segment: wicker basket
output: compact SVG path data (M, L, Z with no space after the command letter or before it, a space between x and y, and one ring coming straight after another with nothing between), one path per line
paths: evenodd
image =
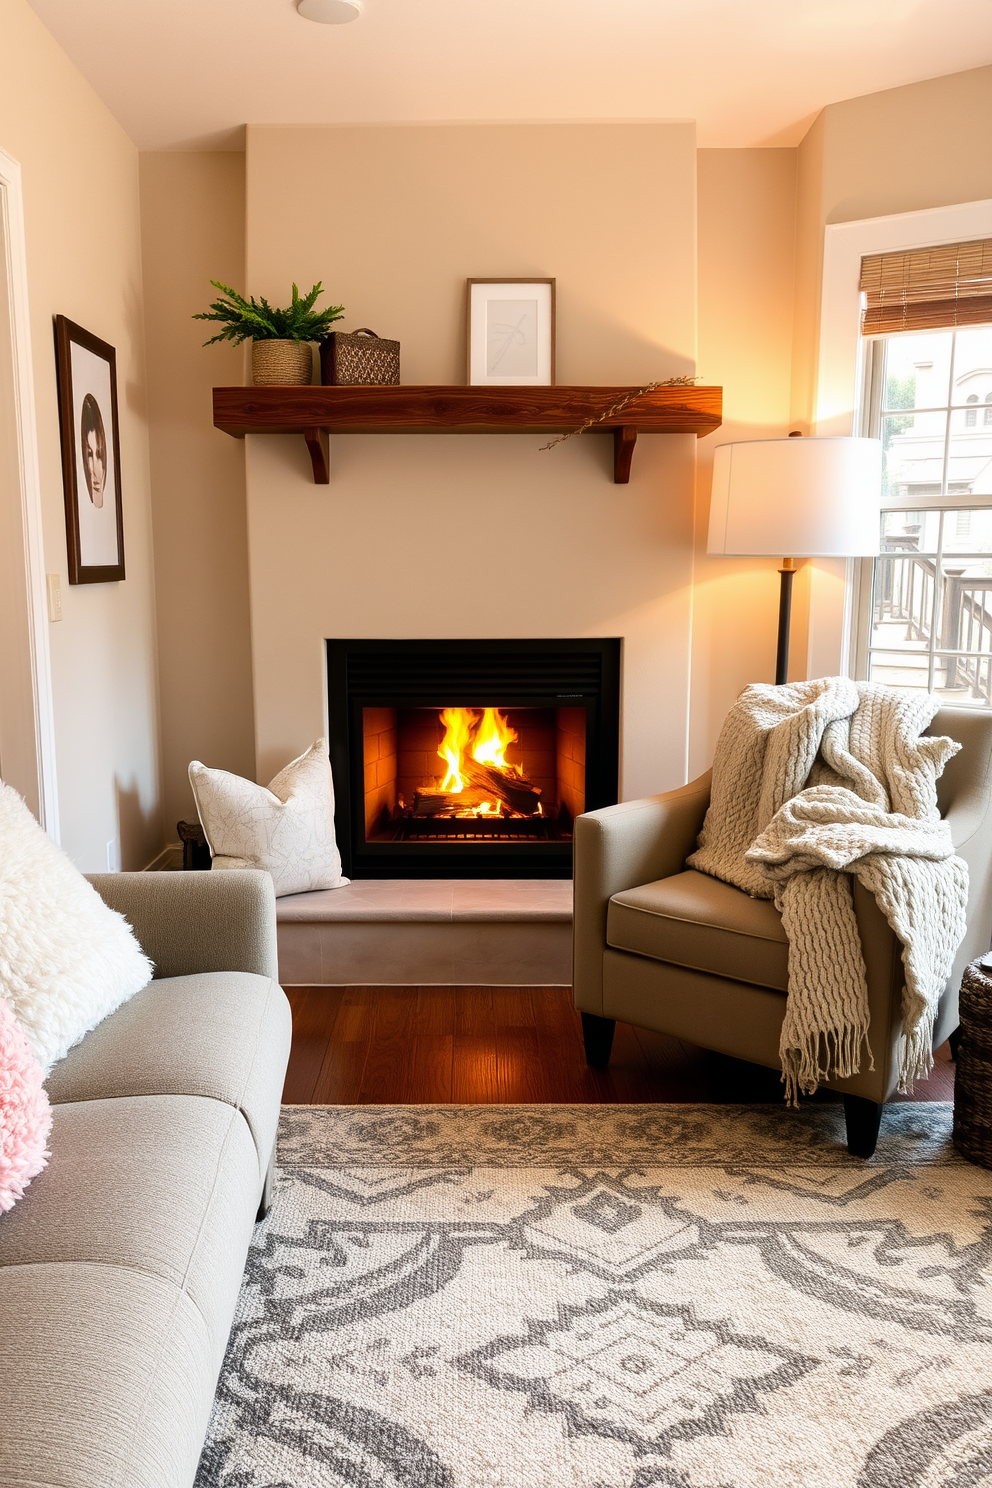
M976 961L965 969L960 996L960 1041L956 1062L955 1097L953 1141L962 1155L983 1167L992 1168L992 970Z
M252 380L254 385L269 386L309 385L312 381L313 363L310 342L300 342L290 339L268 339L252 341Z
M321 381L323 385L397 385L400 381L400 341L382 338L368 328L360 328L352 333L332 332L320 346Z

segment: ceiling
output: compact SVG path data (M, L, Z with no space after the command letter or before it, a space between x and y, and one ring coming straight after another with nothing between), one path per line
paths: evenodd
M987 0L365 0L365 15L348 26L321 26L299 17L293 0L30 0L33 8L141 149L241 148L243 124L447 121L696 119L700 146L795 145L821 107L831 102L992 62L992 4Z

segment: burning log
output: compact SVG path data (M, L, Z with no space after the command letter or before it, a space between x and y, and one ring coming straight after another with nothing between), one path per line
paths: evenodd
M448 813L452 814L473 810L491 800L492 796L478 789L467 789L457 793L447 792L439 788L424 787L416 790L414 798L413 811L414 817L429 817Z
M462 769L466 778L478 792L501 801L511 811L528 816L537 814L541 799L541 789L524 777L513 772L479 762L470 758L463 761Z
M481 717L475 709L451 706L441 710L440 719L447 731L437 754L448 766L440 788L426 787L416 791L413 816L468 815L499 803L512 815L537 816L541 806L541 789L508 766L504 752L519 737L496 707L484 707Z

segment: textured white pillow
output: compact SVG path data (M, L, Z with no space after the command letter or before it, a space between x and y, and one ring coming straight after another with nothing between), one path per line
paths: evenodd
M153 968L123 917L109 909L63 851L48 838L16 791L0 782L0 991L14 1012L46 1074L82 1037L150 981Z
M290 763L265 787L222 770L210 769L197 760L189 765L189 775L199 816L212 856L212 868L256 868L270 872L277 896L341 886L350 881L341 874L341 861L335 838L333 783L325 741L319 738L304 754Z

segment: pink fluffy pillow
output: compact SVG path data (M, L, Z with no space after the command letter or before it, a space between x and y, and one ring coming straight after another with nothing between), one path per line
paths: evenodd
M0 1211L9 1210L23 1195L25 1186L45 1167L49 1154L45 1147L53 1122L47 1095L43 1087L43 1071L7 1002L0 996Z

